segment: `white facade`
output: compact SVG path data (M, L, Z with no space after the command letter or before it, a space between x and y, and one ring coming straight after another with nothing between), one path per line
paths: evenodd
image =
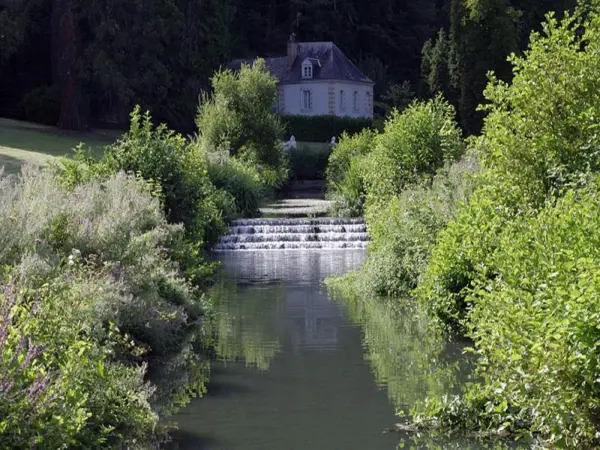
M348 81L324 80L307 80L292 84L280 84L279 89L278 109L281 114L292 115L327 115L348 116L358 118L373 118L373 84Z

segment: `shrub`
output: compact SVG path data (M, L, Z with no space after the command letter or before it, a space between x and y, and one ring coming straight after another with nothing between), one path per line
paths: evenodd
M189 143L181 136L169 130L163 125L154 128L150 114L141 115L139 106L132 113L130 130L118 141L107 149L103 158L98 162L82 146L77 149L74 160L63 158L60 163L52 165L56 175L65 187L72 189L89 180L104 180L121 170L137 174L150 182L153 194L160 198L169 223L184 223L185 233L169 241L172 258L176 259L187 277L200 286L208 282L213 268L204 262L204 252L224 232L225 227L220 208L224 208L222 192L218 192L208 177L206 159L196 157L193 145Z
M0 222L4 231L0 244L0 264L16 266L13 279L24 286L18 290L6 291L0 302L4 314L2 328L15 336L0 358L14 382L8 397L0 398L0 410L9 412L9 418L15 417L26 432L17 432L16 423L7 423L0 431L21 442L39 439L41 446L55 447L52 427L58 427L56 441L70 446L90 448L118 448L122 445L148 447L156 437L157 416L148 405L150 401L165 401L144 381L145 361L177 367L199 365L198 357L190 351L190 323L204 315L208 307L206 300L182 276L167 251L183 232L181 225L167 225L159 200L151 195L152 185L120 173L103 180L83 182L68 191L49 173L25 167L20 177L0 178ZM35 391L43 380L49 381L49 404L39 403L40 422L29 422L30 391ZM43 344L45 351L32 353L31 368L26 371L15 369L12 355L22 351L31 342L30 349ZM40 306L21 322L15 314L20 310L26 311L39 300ZM204 391L202 381L189 389L187 396ZM11 402L15 398L26 399L21 402Z
M482 271L473 281L468 301L472 306L469 329L479 357L478 374L483 383L472 386L467 394L451 403L440 402L430 412L446 421L447 426L524 433L530 436L539 433L548 445L567 448L595 448L599 445L596 419L600 394L597 383L599 334L597 325L600 314L600 280L597 262L600 257L600 235L597 221L600 216L599 186L597 178L588 188L570 191L555 204L551 201L534 217L519 217L506 224L497 239L499 249L487 259L495 274L492 280ZM458 407L470 411L468 421L458 423L452 414Z
M492 77L485 94L490 103L486 108L491 112L485 120L483 135L478 139L476 149L485 167L481 191L475 194L467 210L461 213L442 235L434 252L418 295L443 319L455 323L465 315L471 282L480 268L485 268L489 277L495 276L487 261L498 247L497 236L507 223L522 215L535 215L538 205L542 205L548 198L560 196L562 191L585 180L585 171L598 171L597 118L599 113L600 63L596 55L600 34L600 19L595 11L585 20L578 16L566 18L560 23L550 14L544 28L546 36L532 34L530 47L524 57L512 57L515 75L511 86ZM580 24L585 32L576 32Z
M599 293L597 266L600 236L598 232L599 202L597 122L598 106L600 11L597 4L582 3L579 11L560 22L548 14L543 36L533 33L530 46L524 57L512 57L515 75L511 85L492 79L485 92L490 103L482 137L477 142L483 164L482 185L439 238L416 293L444 322L459 325L473 339L478 360L477 380L458 397L432 400L414 411L418 423L456 430L474 430L497 434L515 433L542 441L544 445L560 448L597 448L600 444L598 437L598 333Z
M288 138L293 135L298 141L325 143L330 143L332 137L338 138L345 134L353 134L361 132L363 129L372 127L372 120L368 119L347 117L341 117L333 115L312 116L290 115L281 117L285 128L285 137Z
M478 162L472 154L452 165L448 165L431 180L425 180L418 184L409 186L399 195L392 198L389 203L376 212L372 211L367 217L368 228L372 241L369 247L369 258L358 273L349 278L357 291L367 295L377 295L401 297L407 297L417 285L421 274L427 265L431 250L437 241L438 235L455 215L476 185L477 179L473 176L478 170Z
M229 70L217 72L211 80L213 92L211 97L205 94L199 107L196 123L198 128L199 143L204 151L228 150L232 155L263 166L266 172L265 178L271 185L276 186L285 180L287 173L280 170L284 165L283 148L281 144L283 129L279 116L271 109L277 95L277 81L269 72L264 61L259 59L251 66L245 64L237 74Z
M25 118L26 120L47 125L57 125L60 113L60 93L58 87L54 86L40 86L25 94L22 101Z
M361 132L352 136L344 133L339 143L331 153L326 171L327 193L328 197L334 201L333 211L336 215L352 217L361 217L364 212L365 191L362 171L363 157L370 152L374 143L376 132L366 129Z
M362 158L358 157L354 160L352 160L346 173L344 178L338 182L334 181L328 185L328 197L333 201L332 214L342 217L360 217L364 215L365 192L362 169Z
M170 316L182 325L186 322L181 309L188 315L196 316L202 312L203 305L199 304L195 292L178 273L175 266L163 249L184 232L180 225L167 225L158 201L152 198L147 184L119 173L105 181L93 181L82 184L69 193L65 192L49 173L24 167L23 175L15 180L1 179L0 223L5 230L0 241L0 263L10 265L19 264L23 255L32 251L53 262L72 255L72 249L77 249L83 259L98 271L111 269L113 278L126 285L126 291L135 298L121 301L121 308L142 308L144 304L153 303L157 310L165 308L165 317ZM142 326L145 314L131 313L131 321L140 322L140 332L158 334L152 328ZM155 341L162 348L169 340L165 335Z
M184 138L162 125L154 128L149 112L142 116L139 107L136 107L131 116L130 130L121 139L107 149L105 156L100 162L107 174L121 170L137 174L148 180L156 182L160 187L168 220L172 223L183 223L188 233L196 240L209 239L223 231L224 226L210 198L213 188L207 175L204 160L192 157L190 147Z
M378 205L386 204L389 199L403 190L408 184L418 181L422 175L432 175L447 162L457 161L463 151L463 144L460 130L455 121L455 115L453 107L439 96L427 102L415 102L402 113L395 112L387 119L384 130L376 136L374 148L365 159L363 175L367 194L367 202L373 204L376 209Z
M2 376L0 383L0 439L8 448L62 448L66 446L84 448L120 448L123 444L139 448L152 446L158 438L154 430L159 419L148 404L153 389L144 381L144 369L113 362L110 357L117 343L110 337L101 343L90 337L82 328L75 326L78 322L76 304L66 301L61 292L67 285L67 280L52 283L39 290L27 290L22 281L13 278L3 288L0 298L0 365Z
M338 144L333 150L329 158L326 173L326 177L328 184L338 183L344 180L349 169L351 162L361 156L368 154L372 149L376 133L368 129L365 129L354 135L343 134Z
M225 151L218 153L208 153L206 156L208 162L207 167L209 179L217 189L222 190L225 195L221 204L224 206L224 219L232 219L236 217L257 217L260 213L259 208L263 199L265 188L260 180L260 175L254 167L229 156Z
M500 185L507 190L507 201L513 201L518 205L543 204L548 196L578 181L581 173L589 170L596 171L600 168L597 136L600 99L600 63L598 59L600 28L597 6L593 6L589 18L567 16L561 23L552 14L547 16L547 23L543 25L544 35L533 32L529 48L522 57L512 56L514 77L510 85L491 77L484 94L489 104L481 108L489 112L480 144L482 161L487 168L491 184Z
M460 131L455 122L453 107L439 96L427 102L415 102L402 113L394 112L387 120L383 131L379 133L365 131L352 137L344 136L339 145L331 156L327 173L329 195L335 202L333 210L350 215L362 215L364 203L369 216L369 209L375 212L384 207L408 185L419 182L422 177L432 175L443 165L457 160L463 152L463 144Z
M490 186L483 186L470 197L467 207L460 211L457 215L439 235L436 245L432 250L427 266L423 271L416 294L432 313L440 319L441 323L457 330L465 331L463 326L468 310L467 298L478 270L483 270L491 279L495 276L493 268L487 264L488 258L496 249L498 236L505 225L514 215L509 209L502 206L497 193L491 191Z

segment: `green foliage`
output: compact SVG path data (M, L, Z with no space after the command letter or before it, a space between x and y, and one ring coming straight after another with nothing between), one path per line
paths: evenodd
M493 76L484 94L490 105L484 109L490 112L485 124L485 132L482 138L483 161L490 169L490 176L507 186L516 185L516 192L510 194L522 202L543 202L547 195L577 181L580 173L588 170L597 171L600 163L596 149L598 124L596 119L600 100L600 63L595 55L600 48L600 20L594 15L584 26L586 30L582 33L575 32L580 20L567 18L560 23L551 15L544 27L544 35L532 34L531 45L524 57L511 57L515 76L511 85L497 81Z
M452 165L448 165L434 178L409 187L380 210L370 215L368 224L372 242L369 251L369 258L360 273L359 282L363 284L361 290L380 295L407 296L417 285L421 274L427 265L431 250L437 242L438 235L455 216L463 203L468 198L476 184L473 174L478 170L477 160L470 155Z
M296 148L290 149L288 153L289 159L291 177L298 180L324 180L329 158L333 148L327 144L323 144L299 142Z
M225 220L237 217L257 217L260 213L259 208L264 198L265 188L260 179L260 174L253 165L247 164L235 158L231 158L226 152L206 153L208 176L214 186L223 192L223 216Z
M463 152L461 133L456 124L452 107L439 96L427 102L414 102L402 113L395 111L387 120L383 131L379 133L366 130L352 137L345 135L331 155L327 172L328 194L335 202L334 209L344 215L359 216L366 212L368 220L371 213L376 214L409 185L434 174L443 165L457 160Z
M258 59L252 66L244 65L237 74L229 70L224 70L216 73L211 80L213 91L211 96L204 94L198 110L196 121L198 129L198 142L203 151L214 151L225 150L242 160L262 166L266 183L271 186L276 186L288 178L284 169L284 158L281 143L283 128L279 116L271 109L277 95L276 80L269 72L263 60Z
M423 48L423 55L421 65L421 75L426 86L429 94L434 95L438 93L443 93L445 97L450 100L454 100L456 96L454 92L457 84L456 66L454 45L450 38L447 37L445 32L442 28L438 34L437 40L433 41L427 41Z
M90 337L83 327L72 326L81 320L77 304L73 304L64 293L68 288L68 281L58 279L38 290L32 289L13 279L5 285L0 300L4 314L0 321L0 326L5 334L0 349L0 361L3 377L0 395L0 440L11 448L47 447L52 448L82 447L87 448L117 448L124 443L141 448L155 444L159 435L155 434L158 418L149 405L152 387L144 381L145 366L136 367L114 362L112 356L119 342L110 332L102 342Z
M492 78L485 94L490 103L483 133L475 145L484 165L480 186L466 206L440 235L416 293L444 323L460 327L472 338L478 359L477 380L456 398L433 399L413 411L419 424L454 430L476 430L488 434L511 434L540 439L545 445L561 448L596 448L598 444L598 348L597 318L599 309L598 296L598 178L597 133L599 64L596 57L600 35L600 11L597 4L584 3L590 9L559 21L549 14L543 35L533 34L530 48L523 58L512 57L515 76L511 86Z
M202 240L215 234L210 228L222 228L218 212L210 202L211 184L201 159L191 159L189 146L185 139L162 125L155 128L152 123L150 114L141 115L140 108L136 107L132 113L130 129L117 143L107 149L106 155L100 163L107 166L109 171L122 170L138 174L144 178L156 182L161 188L167 217L171 223L183 223L187 231L197 239Z
M346 173L350 168L352 161L359 158L364 155L368 154L371 150L377 133L368 129L365 129L359 133L353 135L343 134L338 144L333 150L329 158L326 174L327 182L332 183L341 182L346 177Z
M483 187L472 195L468 202L468 206L461 211L457 215L439 235L437 244L431 251L431 255L427 266L423 272L416 294L443 323L453 328L460 329L467 312L468 304L465 298L469 295L476 270L482 270L489 273L490 278L494 276L493 270L485 262L488 256L496 247L498 234L511 214L497 202L497 196L488 195L489 188Z
M499 248L486 262L494 269L495 277L491 281L483 269L477 272L467 301L473 305L469 317L469 329L479 357L478 373L484 383L474 385L464 397L454 400L454 404L441 402L429 412L446 421L448 426L533 434L539 433L551 445L563 448L594 448L598 446L596 418L599 394L597 384L598 359L597 348L600 337L597 328L597 319L600 312L599 292L600 288L597 264L600 235L598 231L598 180L586 188L570 191L556 203L548 202L535 217L519 217L505 224L497 239ZM466 409L468 417L456 417L453 412L457 409Z
M351 217L360 217L364 211L364 204L365 192L362 174L363 157L371 151L377 133L366 128L360 133L353 135L343 134L341 140L330 155L326 171L327 193L330 198L334 200L333 209L337 215Z
M345 133L352 135L372 126L372 120L362 118L342 117L331 115L312 116L290 115L282 116L282 120L285 127L285 137L294 136L297 141L303 141L325 143L330 143L332 137L340 137Z
M0 221L4 231L0 245L0 265L13 267L12 276L5 270L1 279L7 284L0 298L0 362L4 376L0 390L0 434L4 443L10 442L10 448L26 448L33 444L43 447L119 448L125 444L135 449L154 446L158 437L158 417L149 404L168 401L163 396L166 390L157 390L145 381L146 361L178 367L195 367L201 363L191 351L190 323L204 315L208 306L203 296L184 279L166 249L183 234L182 226L167 225L160 203L152 194L152 185L120 173L106 179L83 182L68 190L48 173L26 168L19 178L0 178ZM204 387L202 381L188 389L188 396L203 392Z
M478 170L477 160L470 154L453 165L448 165L434 177L408 187L400 194L392 198L387 205L382 206L376 213L372 212L368 217L368 228L372 241L369 248L369 257L360 271L343 278L346 284L356 291L369 295L393 296L402 298L408 296L418 284L421 274L427 266L431 250L436 244L438 235L455 216L476 185L478 180L474 175Z
M89 179L104 178L118 171L133 173L151 182L155 193L162 201L167 218L170 223L182 223L185 227L187 237L197 245L212 244L225 229L225 225L215 201L216 197L215 188L208 177L206 161L202 158L196 157L190 144L180 135L170 130L164 125L154 127L150 113L141 114L140 108L136 107L131 115L131 123L129 131L114 144L108 147L102 159L97 162L81 148L75 153L76 161L64 159L56 169L59 177L66 186L72 188Z
M375 137L374 147L365 160L363 176L367 195L367 203L374 206L386 204L395 195L399 194L408 184L418 181L422 175L432 175L447 162L456 161L462 153L463 147L460 131L454 119L454 109L439 96L427 102L415 102L402 113L395 112L387 119L384 130Z
M493 272L486 260L498 247L497 236L507 223L517 216L534 214L536 206L544 204L547 198L561 194L565 187L577 185L585 171L598 171L597 138L598 93L600 74L600 64L595 56L600 36L600 21L594 14L585 25L585 31L582 35L575 31L577 22L569 17L559 24L551 15L545 28L547 36L533 35L531 47L523 58L513 58L515 76L512 85L499 82L493 77L486 91L490 113L485 122L484 134L476 141L476 149L486 169L483 175L483 188L474 195L467 210L461 213L441 236L439 246L434 251L419 294L424 300L428 301L444 321L456 322L464 316L471 283L477 270L486 270L492 278Z

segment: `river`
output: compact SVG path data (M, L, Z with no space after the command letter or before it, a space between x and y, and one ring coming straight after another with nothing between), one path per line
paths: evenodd
M422 441L409 434L384 431L399 421L395 413L397 408L406 409L427 395L450 392L469 377L468 365L462 363L461 344L443 344L427 333L425 316L412 306L401 306L403 302L372 299L337 300L329 297L322 283L325 278L359 268L367 255L363 250L289 251L264 251L229 252L221 254L223 279L212 292L216 302L217 360L211 364L211 379L206 397L194 401L173 418L180 428L175 432L172 448L208 450L333 450L391 450L403 445L407 448L480 448L480 444L463 441Z

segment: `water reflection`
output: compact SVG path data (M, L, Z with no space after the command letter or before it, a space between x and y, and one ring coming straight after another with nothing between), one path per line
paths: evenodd
M344 250L331 252L304 251L242 252L222 254L224 279L215 287L216 311L214 320L216 360L212 364L207 397L194 402L174 418L179 424L173 449L313 450L394 450L399 444L411 448L429 448L435 441L423 444L422 437L396 432L382 433L396 422L395 406L407 407L425 395L442 393L452 389L456 382L456 357L461 354L459 346L446 346L427 331L426 317L414 305L353 298L343 302L332 301L321 284L324 278L358 268L366 258L363 251ZM442 448L482 448L477 445L470 447L461 439L462 446L450 447L451 442L442 441Z
M281 349L283 336L287 338L294 352L304 347L319 350L333 350L337 349L340 313L338 306L331 302L320 288L320 282L326 277L338 274L360 266L364 259L364 251L343 251L322 253L311 251L263 252L228 253L223 256L223 277L210 294L215 302L214 326L216 333L215 351L219 360L227 361L243 360L247 366L253 366L263 371L269 370L271 361Z
M387 389L390 400L400 409L406 411L416 402L431 396L437 397L455 392L458 386L470 377L471 367L462 355L463 344L456 342L447 342L429 326L429 319L424 310L412 300L355 297L339 299L348 307L348 312L353 321L361 327L363 334L364 357L370 363L376 382Z
M257 286L252 288L231 283L224 279L213 290L211 294L215 302L214 328L216 332L215 350L217 358L223 361L236 361L242 359L247 366L253 366L264 372L269 369L270 362L280 350L281 346L282 325L278 319L285 305L285 287L280 283L268 286ZM245 301L238 301L241 297Z

